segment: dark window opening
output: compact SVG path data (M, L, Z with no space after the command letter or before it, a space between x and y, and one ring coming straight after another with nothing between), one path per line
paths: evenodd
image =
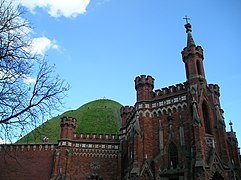
M209 134L212 134L211 131L210 119L208 111L208 108L205 102L204 104L203 102L202 106L203 120L204 120L205 132Z
M169 152L170 166L174 168L174 169L177 168L178 162L178 150L175 144L173 143L172 142L169 146Z
M187 62L185 65L187 80L189 77L189 70Z
M197 61L196 63L198 74L198 75L202 75L201 66L200 61Z
M216 172L213 177L212 180L223 180L223 177L217 172Z

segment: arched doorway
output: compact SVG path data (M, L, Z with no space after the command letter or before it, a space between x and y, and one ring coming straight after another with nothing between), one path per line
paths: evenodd
M212 180L224 180L220 173L216 172L213 176Z

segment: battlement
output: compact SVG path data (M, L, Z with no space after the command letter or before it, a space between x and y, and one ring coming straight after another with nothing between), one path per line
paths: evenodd
M152 97L152 93L154 86L154 78L150 77L152 76L141 75L141 76L136 77L135 82L135 88L137 92L137 101L150 100Z
M141 85L148 85L154 87L154 78L152 76L148 75L149 76L143 75L136 77L135 80L135 86L136 88Z
M61 127L61 132L60 137L61 139L64 138L72 139L73 137L73 136L75 129L77 120L75 118L69 117L63 117L62 116L60 125Z
M162 88L163 89L159 89L155 90L154 95L154 97L159 97L167 95L174 93L180 92L186 89L186 87L184 83L183 84L179 83L179 84L174 85Z
M208 84L209 89L213 92L219 96L220 96L220 89L218 85L219 84Z
M114 141L119 140L119 138L118 134L103 134L87 133L81 133L79 134L75 133L74 136L74 140L87 140L94 141L98 140L99 142L99 140L110 141Z
M58 144L4 144L0 145L0 152L3 151L50 151L48 150L53 151L57 145Z
M134 110L134 107L132 106L122 106L120 110L121 116L125 114L132 114Z
M74 118L70 117L62 117L61 120L61 127L66 126L71 126L75 128L76 126L76 122L78 121Z
M132 106L123 106L125 107L121 107L120 111L122 120L122 127L125 127L127 123L129 118L133 115L135 108Z
M191 47L185 47L181 53L183 58L183 60L190 55L196 54L197 55L203 59L203 50L201 46L193 46Z

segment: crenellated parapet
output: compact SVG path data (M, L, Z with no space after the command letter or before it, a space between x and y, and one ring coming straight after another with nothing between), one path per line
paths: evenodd
M154 78L152 76L148 75L149 76L145 75L141 75L135 78L135 87L138 88L140 86L147 85L153 87L154 87Z
M219 97L220 95L220 89L218 85L219 84L208 84L208 86L211 92L212 92Z
M84 141L80 142L60 141L58 145L59 147L63 147L68 148L67 153L69 155L81 157L88 157L111 158L117 158L118 153L119 149L119 141L118 143L114 142L108 143L97 141L96 142Z
M82 133L80 134L74 134L74 139L72 140L67 140L65 139L59 140L58 145L60 147L74 148L75 151L79 153L75 154L79 156L84 156L91 157L95 154L102 154L101 156L105 157L107 156L103 154L109 154L107 155L115 154L116 158L118 153L119 147L119 136L115 134L104 134L106 135L100 134L87 134Z
M122 106L120 110L122 121L122 127L125 127L127 123L129 118L134 114L135 108L132 106L123 106L123 108Z
M68 127L72 126L74 129L76 126L77 119L76 121L76 119L71 117L65 117L67 116L61 118L61 127L68 126Z
M191 59L195 56L194 55L202 59L203 61L204 57L203 54L203 50L201 46L194 46L190 47L185 47L182 52L181 51L182 57L184 62L189 59Z
M101 140L106 141L118 141L119 139L119 138L118 134L103 134L87 133L81 133L79 134L75 133L74 136L74 140L76 141L81 140L79 141L83 140L96 141L96 140L101 141Z
M184 83L182 84L181 83L171 86L160 89L155 90L154 95L154 97L161 97L169 95L173 95L173 93L179 93L179 92L181 93L186 90L186 87Z
M132 114L134 110L134 107L132 106L122 106L120 110L121 116L123 116L125 114Z
M3 151L24 151L22 152L27 151L53 151L57 146L57 144L2 144L4 145L0 145L0 152Z

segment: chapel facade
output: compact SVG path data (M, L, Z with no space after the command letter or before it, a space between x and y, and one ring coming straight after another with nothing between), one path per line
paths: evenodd
M151 179L174 180L216 180L241 179L240 156L237 140L232 128L232 123L230 123L231 128L231 132L226 132L223 111L221 107L219 86L216 84L208 84L205 75L203 63L204 56L202 47L196 45L192 36L191 23L185 25L187 36L187 44L181 53L186 72L186 82L160 89L154 91L154 80L151 76L141 75L135 79L135 87L137 94L137 101L134 107L125 106L121 109L122 117L122 125L120 143L120 149L122 152L122 175L123 179Z
M241 180L241 173L240 154L237 139L230 122L231 131L227 133L220 101L220 92L218 84L208 84L205 75L203 63L204 56L202 47L196 45L192 36L191 24L187 22L185 26L187 35L187 43L182 52L182 57L186 72L186 82L160 89L154 90L154 77L143 75L136 77L135 82L135 87L137 95L137 100L134 106L125 106L120 109L122 121L119 135L77 134L75 130L77 119L70 117L62 117L60 121L61 131L60 137L57 144L46 143L40 144L22 144L0 145L0 179L37 179L41 180L45 179L58 180L62 179L97 180L215 180Z

